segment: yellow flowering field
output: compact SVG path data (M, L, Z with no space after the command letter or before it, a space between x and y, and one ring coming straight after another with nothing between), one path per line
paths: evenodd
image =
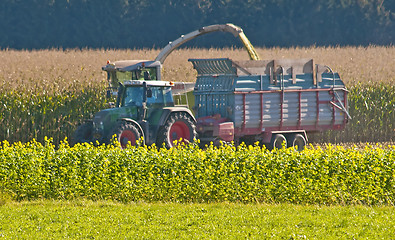
M367 145L363 148L353 147L349 148L329 145L324 148L312 146L301 152L290 149L269 151L258 146L246 146L242 144L237 147L226 145L216 147L212 146L202 149L195 144L175 147L170 149L142 146L131 147L124 150L115 145L99 146L84 144L71 147L65 141L57 148L48 140L43 144L33 141L25 144L2 142L0 150L0 192L2 196L14 200L53 199L67 199L114 200L124 202L138 201L189 202L239 202L315 204L365 204L369 205L394 204L395 196L395 146Z

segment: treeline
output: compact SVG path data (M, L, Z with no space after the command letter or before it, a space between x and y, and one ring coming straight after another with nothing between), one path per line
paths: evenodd
M395 1L375 0L308 0L304 1L284 0L172 0L166 1L152 0L3 0L0 3L0 48L31 49L54 48L130 48L155 47L160 48L181 35L211 24L233 23L243 28L250 40L255 46L268 47L276 46L287 47L291 46L330 45L367 45L371 44L384 45L393 44L395 37ZM219 47L239 44L230 34L216 33L192 41L188 46L211 47Z

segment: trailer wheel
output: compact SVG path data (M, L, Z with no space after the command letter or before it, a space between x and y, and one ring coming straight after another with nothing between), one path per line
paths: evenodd
M122 121L115 127L111 135L110 136L110 140L115 134L117 140L120 144L122 149L125 149L127 146L129 142L131 146L132 146L136 145L138 140L140 139L141 135L137 128L134 124L128 122Z
M76 130L73 136L71 143L72 146L78 143L85 143L85 142L89 143L93 141L93 123L91 122L87 122L82 124L76 129Z
M288 143L288 147L292 147L296 148L297 151L303 151L307 143L305 137L301 134L294 134L290 136Z
M183 112L179 112L171 115L167 120L164 125L159 132L157 140L157 144L160 148L164 144L166 148L174 147L174 141L177 141L181 139L181 141L186 143L193 142L196 137L197 139L196 125L192 119L187 113Z
M270 144L270 149L274 149L275 148L280 149L287 145L287 141L283 134L274 134L272 137Z

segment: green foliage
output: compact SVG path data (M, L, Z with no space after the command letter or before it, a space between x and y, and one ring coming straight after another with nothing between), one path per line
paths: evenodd
M395 141L395 85L382 83L374 85L370 84L362 84L360 83L349 88L349 112L352 118L347 125L345 131L330 131L317 134L315 137L313 134L310 140L318 142L391 142Z
M76 90L64 92L58 92L51 94L44 92L40 93L24 92L10 92L4 91L0 93L0 139L6 139L11 142L18 141L26 142L35 139L43 143L45 136L51 136L57 144L68 135L69 138L75 129L77 124L85 119L89 119L92 114L106 107L106 101L105 94L103 90L91 88L92 89Z
M394 204L395 192L395 145L383 148L378 146L368 146L364 149L336 147L329 146L324 150L320 148L312 148L299 152L289 149L271 152L256 146L223 146L217 147L209 146L204 151L195 145L180 146L169 149L157 149L157 147L131 147L124 150L112 145L95 147L87 144L78 144L72 148L64 141L57 150L51 142L47 140L44 145L34 141L24 144L3 142L0 151L0 192L15 200L50 199L67 199L114 200L123 202L138 201L190 202L256 202L312 204L365 204L369 205Z
M353 139L355 142L370 138L370 141L395 141L395 85L380 83L382 84L370 85L365 85L359 84L350 89L351 98L350 105L350 113L354 118L350 123L350 127L346 133L347 135L351 135L351 131L355 131L359 135L353 134Z

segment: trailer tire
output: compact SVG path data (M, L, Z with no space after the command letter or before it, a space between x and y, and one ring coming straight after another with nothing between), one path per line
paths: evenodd
M71 146L73 146L78 143L91 143L93 140L93 123L91 122L86 122L77 127L76 131L74 133L73 137L71 141Z
M196 126L192 118L187 113L183 112L178 112L170 115L163 126L161 128L158 134L157 143L158 148L163 146L163 144L166 148L170 148L174 146L174 141L182 139L182 142L187 143L193 142L197 137Z
M111 135L109 136L110 140L115 135L116 135L116 139L120 144L122 149L128 148L127 147L128 143L132 146L136 145L140 139L141 138L141 134L136 126L132 123L124 121L121 121L114 129Z
M282 134L274 134L271 139L270 145L270 149L274 149L275 148L280 149L287 145L287 141L284 135Z
M292 134L289 139L288 142L288 147L292 147L296 148L297 151L301 151L304 150L305 146L306 146L307 142L305 138L302 134Z

